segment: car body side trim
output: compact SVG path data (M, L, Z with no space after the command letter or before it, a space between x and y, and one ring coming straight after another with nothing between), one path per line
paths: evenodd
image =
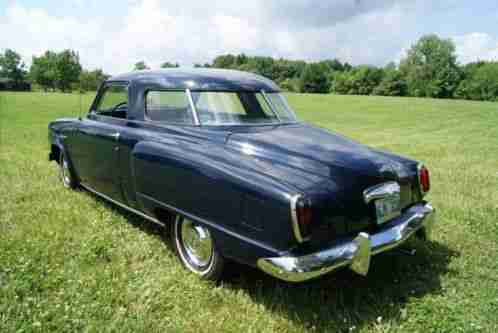
M117 205L124 209L125 209L142 217L154 223L158 224L162 226L166 225L155 218L143 213L143 212L139 211L119 202L111 198L106 195L99 192L90 187L90 186L80 183L80 186L84 188L86 190L90 192L111 202L112 203Z
M263 248L268 251L273 252L277 254L283 252L261 243L240 235L234 232L221 227L216 225L215 224L176 208L172 206L156 200L142 193L138 192L137 191L137 195L147 199L176 213L196 221L207 225L215 229L223 232L231 236L242 240L253 245ZM161 222L155 218L135 209L128 206L113 199L108 196L97 191L87 185L80 183L80 186L86 190L115 204L152 222L165 227L165 224Z
M282 251L274 248L268 245L241 235L235 232L225 228L212 222L194 215L170 205L163 202L157 200L141 192L137 192L137 196L152 202L167 209L183 216L190 219L208 226L216 230L224 233L248 243L274 253L285 253Z

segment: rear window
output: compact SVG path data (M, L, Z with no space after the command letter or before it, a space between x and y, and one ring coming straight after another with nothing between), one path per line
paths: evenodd
M146 95L146 104L145 111L146 119L153 121L167 123L193 125L194 121L193 115L187 95L184 91L148 91Z
M192 99L194 104L201 124L206 125L233 125L256 124L267 124L278 123L278 119L272 111L270 106L264 98L263 94L258 92L227 92L201 91L199 92L192 92Z

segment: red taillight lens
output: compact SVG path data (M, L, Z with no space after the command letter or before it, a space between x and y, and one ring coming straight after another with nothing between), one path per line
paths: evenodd
M421 166L419 169L419 177L420 189L423 194L427 193L430 189L430 178L429 171L425 166Z
M299 199L296 204L296 211L297 221L299 225L300 232L302 237L305 238L309 235L311 227L312 221L312 211L311 206L309 201L304 199Z

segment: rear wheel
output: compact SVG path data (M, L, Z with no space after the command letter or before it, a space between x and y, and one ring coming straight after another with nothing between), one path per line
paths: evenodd
M218 280L221 276L224 264L224 260L216 248L211 234L207 228L188 219L181 216L176 217L172 234L172 239L175 250L183 265L191 271L198 275L203 279L210 280Z
M75 179L71 170L70 167L69 163L64 153L62 151L60 154L59 166L60 170L60 177L63 184L65 188L75 189L78 185L76 180Z

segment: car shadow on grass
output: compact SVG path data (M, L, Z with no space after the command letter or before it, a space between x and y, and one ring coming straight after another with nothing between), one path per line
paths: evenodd
M453 257L457 257L459 253L439 243L410 240L407 245L417 250L416 255L411 256L394 251L373 257L368 275L364 278L347 269L341 270L307 282L298 284L287 283L273 278L255 269L238 265L233 267L229 279L223 285L236 291L242 290L249 294L253 301L261 304L267 309L294 322L298 325L317 332L346 331L355 331L365 326L373 326L383 322L402 321L407 315L405 303L429 294L439 294L443 292L441 285L441 276L450 272L449 265Z
M263 305L265 309L298 325L316 332L325 332L336 331L345 332L355 331L365 326L373 326L383 322L402 321L407 315L405 307L406 303L429 294L437 295L443 292L441 285L441 276L451 272L448 266L453 258L459 256L458 252L436 242L425 242L415 239L410 241L405 245L417 250L416 255L407 255L394 251L373 257L368 275L364 278L346 269L331 273L320 278L297 284L281 281L269 276L254 268L234 263L228 264L226 274L220 284L223 288L246 293L254 302ZM169 230L133 214L94 195L96 199L123 216L131 225L148 234L161 238L170 249Z

